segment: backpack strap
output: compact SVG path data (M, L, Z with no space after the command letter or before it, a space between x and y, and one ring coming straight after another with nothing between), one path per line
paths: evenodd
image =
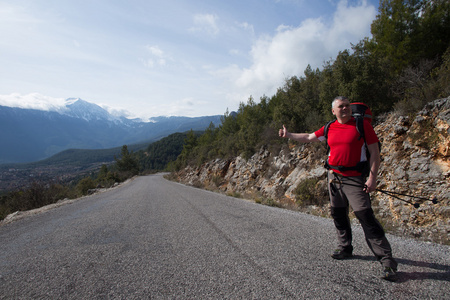
M364 118L360 116L356 117L355 116L356 128L357 130L360 135L359 140L362 138L363 138L365 143L366 143L365 139L364 122ZM367 144L366 145L367 147Z
M328 137L329 126L334 122L337 120L335 119L336 120L329 121L324 127L324 136L326 140Z
M328 143L328 134L329 128L332 123L336 121L337 120L332 120L334 121L329 121L324 127L324 135L326 142L327 146L327 150L326 151L327 155L329 154L329 150L330 150Z

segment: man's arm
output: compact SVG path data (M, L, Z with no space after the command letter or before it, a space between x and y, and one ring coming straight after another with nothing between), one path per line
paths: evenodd
M370 159L369 163L370 167L370 171L369 176L365 184L366 184L367 188L364 190L368 193L369 193L375 190L377 186L377 177L378 171L380 164L380 156L378 143L374 143L370 145L368 145L368 149L370 154Z
M320 140L316 137L315 133L289 133L283 124L283 128L279 130L279 136L284 138L288 138L303 143L316 142Z

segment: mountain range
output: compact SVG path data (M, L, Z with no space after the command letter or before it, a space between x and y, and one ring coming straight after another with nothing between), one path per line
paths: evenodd
M204 130L212 123L217 127L221 122L221 115L198 117L155 117L146 122L139 119L129 119L123 116L114 116L98 105L76 98L70 98L66 100L66 105L57 110L51 111L4 106L0 106L0 164L33 162L47 158L55 154L68 149L104 149L133 144L144 143L150 143L176 132Z

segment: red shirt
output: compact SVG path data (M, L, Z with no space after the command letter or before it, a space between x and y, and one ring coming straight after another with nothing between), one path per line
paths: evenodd
M341 124L337 121L330 124L328 131L328 143L330 150L328 159L328 163L333 166L337 166L352 167L356 166L358 162L367 161L364 139L359 139L360 135L356 128L356 122L354 118L351 118L347 123ZM372 126L367 120L364 120L364 133L367 145L370 145L374 143L378 143L378 139ZM337 173L339 173L345 176L358 176L362 174L352 170L343 172L334 170ZM316 137L321 141L325 140L324 133L324 127L323 127L315 132Z

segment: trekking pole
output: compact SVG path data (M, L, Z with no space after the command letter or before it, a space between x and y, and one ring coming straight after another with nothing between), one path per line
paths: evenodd
M387 195L395 198L399 200L407 203L412 205L416 208L420 208L420 203L400 198L399 196L403 196L417 199L426 201L430 201L434 204L437 204L438 202L437 198L435 197L431 200L427 198L401 193L390 191L379 189L375 189L375 191L378 191ZM331 180L331 183L336 183L343 184L356 187L360 187L362 186L358 184L344 183L338 180ZM349 179L353 181L351 178L347 178Z
M376 189L376 191L382 192L383 193L387 195L402 201L408 203L412 205L416 208L419 208L420 206L421 205L417 202L414 202L403 199L394 194L391 193L391 191L388 191ZM414 195L413 197L415 197Z
M437 204L437 198L435 197L432 199L422 197L411 195L390 191L378 189L375 190L380 192L388 194L392 196L397 195L405 196L422 200L426 201L430 201L434 204Z

